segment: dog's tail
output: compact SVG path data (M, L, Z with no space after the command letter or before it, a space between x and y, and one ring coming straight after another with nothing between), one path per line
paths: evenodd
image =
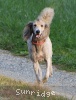
M52 20L54 16L54 9L47 7L48 8L44 8L38 17L38 19L40 19L44 21L47 25L51 24Z

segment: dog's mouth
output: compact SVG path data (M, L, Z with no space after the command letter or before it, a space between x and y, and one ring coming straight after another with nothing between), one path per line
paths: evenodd
M42 34L36 34L36 38L40 38Z

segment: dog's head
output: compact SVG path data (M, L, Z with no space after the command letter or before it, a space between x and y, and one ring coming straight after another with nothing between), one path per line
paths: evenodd
M24 29L24 36L23 34L24 40L26 40L33 34L34 39L36 40L40 40L44 38L49 35L49 30L51 29L48 29L49 27L46 23L41 20L38 19L33 22L29 22Z
M41 20L38 19L34 21L33 24L33 33L35 37L39 39L39 37L40 39L42 35L45 34L45 29L48 27L47 24L44 24L46 23Z

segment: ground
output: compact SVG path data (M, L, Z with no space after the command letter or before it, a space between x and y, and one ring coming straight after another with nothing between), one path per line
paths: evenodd
M22 81L27 82L34 84L35 80L36 80L35 75L33 68L33 65L31 61L30 60L30 59L24 57L16 56L13 55L9 52L5 50L0 50L0 75L4 75L11 78ZM49 79L47 83L43 85L45 86L43 87L47 86L46 87L51 89L51 90L55 91L56 94L59 94L65 96L69 98L73 98L75 96L76 92L76 73L74 72L68 72L59 70L54 66L53 65L54 72L52 77L50 78ZM41 65L41 67L43 71L43 75L45 74L46 68L45 64Z

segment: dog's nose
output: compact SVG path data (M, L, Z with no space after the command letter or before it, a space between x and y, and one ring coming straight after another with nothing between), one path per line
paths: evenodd
M40 30L37 30L36 33L39 34L40 32Z

